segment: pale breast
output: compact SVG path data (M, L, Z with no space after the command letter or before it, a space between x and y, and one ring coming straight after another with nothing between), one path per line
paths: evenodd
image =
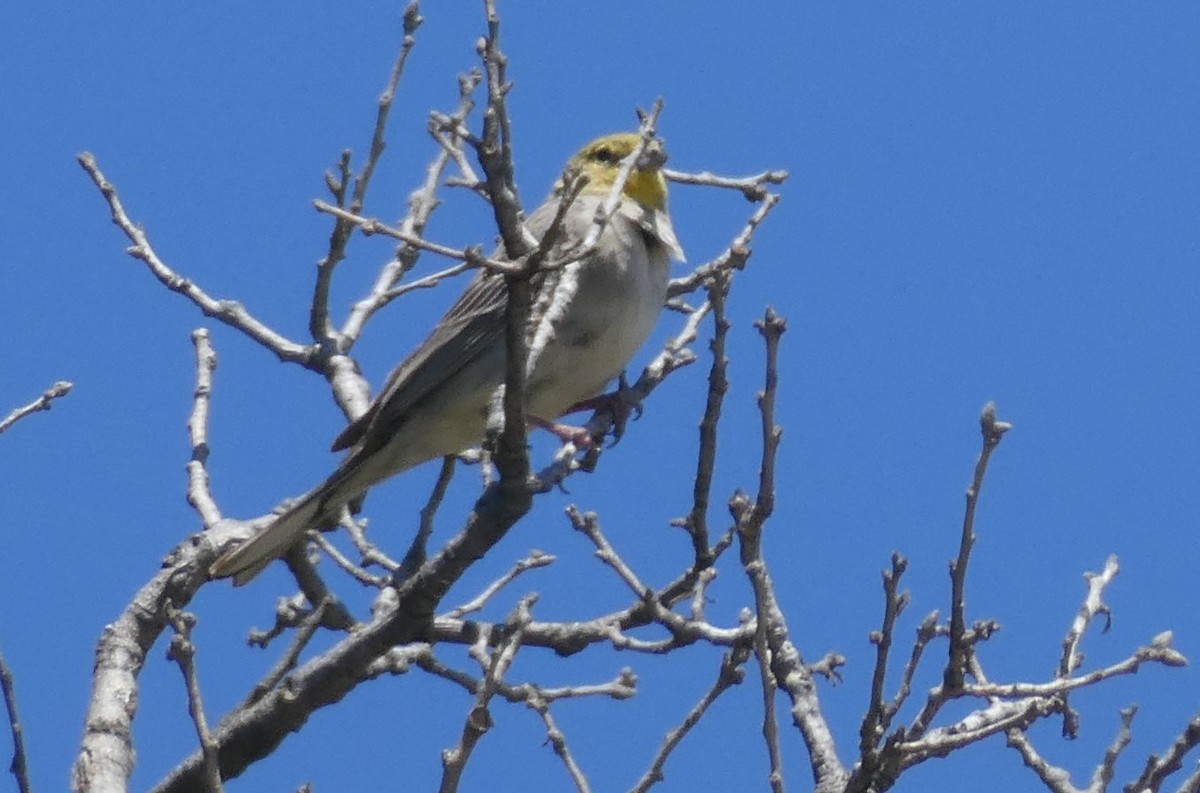
M528 383L529 413L552 420L573 404L596 395L623 371L653 331L665 299L669 270L668 253L658 245L649 248L641 229L626 218L619 215L612 220L596 253L563 277L574 277L576 296L551 328L551 339L536 361Z

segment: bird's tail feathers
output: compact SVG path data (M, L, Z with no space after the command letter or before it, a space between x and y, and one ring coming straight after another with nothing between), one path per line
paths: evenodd
M283 554L302 537L307 530L316 526L323 517L324 505L328 502L324 497L324 488L319 488L302 497L279 516L263 531L219 558L210 568L209 573L214 578L232 577L235 586L241 586L253 579L275 559Z

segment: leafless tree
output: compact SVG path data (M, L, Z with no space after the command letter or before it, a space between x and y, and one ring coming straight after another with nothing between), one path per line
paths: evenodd
M519 398L505 403L505 421L490 453L446 458L424 509L419 534L405 555L379 545L357 517L342 519L357 556L348 554L318 531L284 559L298 590L282 602L273 627L250 638L261 647L287 638L277 663L234 710L214 720L206 713L194 661L193 615L184 610L204 585L212 561L272 520L271 514L244 521L224 516L210 488L208 419L217 356L207 330L193 332L196 373L187 496L204 530L181 541L101 636L83 739L74 772L75 790L93 793L127 790L135 755L133 723L140 674L159 636L171 631L169 656L183 672L198 747L153 788L161 793L218 789L264 757L317 712L379 677L418 669L463 689L466 715L458 744L444 751L442 791L456 790L474 749L487 735L497 701L528 706L544 721L547 738L577 790L591 789L552 711L560 699L600 696L623 700L635 695L637 675L626 669L609 682L560 687L510 679L510 666L519 652L569 656L597 646L664 655L698 645L713 648L711 687L665 736L632 789L645 792L663 780L672 753L721 696L749 674L761 690L767 786L784 790L781 745L797 733L808 753L812 788L823 793L889 790L908 769L1002 734L1048 791L1107 791L1120 754L1130 742L1134 708L1122 712L1120 729L1087 782L1079 787L1035 747L1027 731L1036 722L1057 717L1068 736L1079 729L1069 694L1151 664L1185 664L1165 632L1114 664L1085 670L1080 647L1089 629L1109 614L1102 596L1119 569L1115 556L1089 577L1084 600L1065 635L1058 670L1044 681L996 681L986 673L983 651L997 624L968 616L965 605L977 507L987 468L1009 426L989 403L981 412L982 447L967 496L959 548L951 567L952 596L946 612L925 616L911 642L897 634L897 621L910 599L901 586L908 562L897 553L883 575L881 624L869 634L876 654L857 747L837 748L820 700L821 681L837 681L845 658L834 652L812 661L789 626L762 547L776 500L778 351L787 323L769 307L755 324L765 349L758 481L727 498L728 518L713 526L713 478L726 389L727 296L751 257L753 236L777 203L786 173L773 171L737 178L669 171L673 182L742 193L754 208L725 250L671 283L668 306L678 318L673 337L627 389L637 401L649 402L664 379L701 359L691 347L706 337L708 375L691 509L679 522L692 547L679 578L656 588L609 542L597 514L572 507L569 523L595 547L597 559L630 591L627 607L597 615L589 602L572 603L574 621L539 621L535 596L527 596L500 622L474 618L495 595L528 570L552 564L555 557L534 551L467 603L448 605L447 593L529 510L533 501L579 472L603 464L604 444L563 445L547 466L532 471ZM428 131L438 147L399 224L388 224L367 213L368 190L384 149L389 114L422 20L415 1L404 12L404 39L380 102L369 150L357 168L346 151L326 179L330 198L314 202L333 224L308 307L308 340L289 339L235 301L218 299L163 260L91 153L78 158L130 245L127 251L167 288L288 363L323 377L348 420L366 411L370 390L352 354L373 317L398 298L476 268L510 268L509 328L521 328L527 306L519 297L532 270L513 171L501 22L492 2L485 3L488 31L478 47L481 67L461 78L455 108L430 114ZM490 261L478 247L452 248L424 237L441 190L467 189L489 203L513 263ZM334 322L330 286L359 233L394 238L396 250L340 325ZM465 460L492 468L481 494L459 532L439 547L426 549L446 486ZM1125 791L1157 791L1182 768L1184 758L1200 741L1199 715L1162 756L1152 755ZM747 578L753 595L735 624L720 624L707 616L708 595L721 566ZM18 751L13 766L28 787L11 679L0 659L0 673ZM519 395L525 356L522 332L509 332L508 383ZM366 586L377 592L370 614L356 614L338 590ZM912 684L922 664L940 669L941 683L919 701ZM70 389L60 384L0 424L0 432ZM423 278L408 278L423 253L446 257L452 264ZM617 417L601 408L586 425L597 438L613 430ZM457 668L438 651L452 645L468 648L475 668ZM641 117L643 141L653 138L662 103ZM318 631L337 637L328 651L305 654ZM1200 771L1179 781L1179 791L1200 790ZM968 715L951 718L947 704L974 702ZM790 707L792 734L777 706Z

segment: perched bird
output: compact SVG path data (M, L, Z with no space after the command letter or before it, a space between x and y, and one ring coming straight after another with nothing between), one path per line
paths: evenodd
M219 558L209 570L213 577L233 577L235 585L245 584L313 528L337 519L342 507L382 480L421 463L478 445L483 440L490 404L505 380L506 285L502 275L481 270L423 343L393 371L369 409L342 432L332 450L351 450L327 480L296 501L261 533ZM596 396L622 371L651 333L665 301L670 259L684 260L667 211L667 184L660 170L666 159L660 140L651 140L631 172L618 206L591 253L571 265L534 276L528 337L532 340L526 382L525 410L531 422L545 427L577 403ZM598 138L579 151L568 164L588 177L585 186L566 212L549 261L582 244L615 183L622 163L640 143L639 133L621 133ZM539 241L553 223L567 189L561 180L547 200L527 219L526 228Z

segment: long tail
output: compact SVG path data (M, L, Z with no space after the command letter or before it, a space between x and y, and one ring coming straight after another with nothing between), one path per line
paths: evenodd
M286 551L302 537L306 530L315 526L321 518L327 502L327 487L319 487L304 496L277 518L262 532L220 557L209 569L209 574L214 578L233 577L234 586L244 585L254 578L276 558Z

